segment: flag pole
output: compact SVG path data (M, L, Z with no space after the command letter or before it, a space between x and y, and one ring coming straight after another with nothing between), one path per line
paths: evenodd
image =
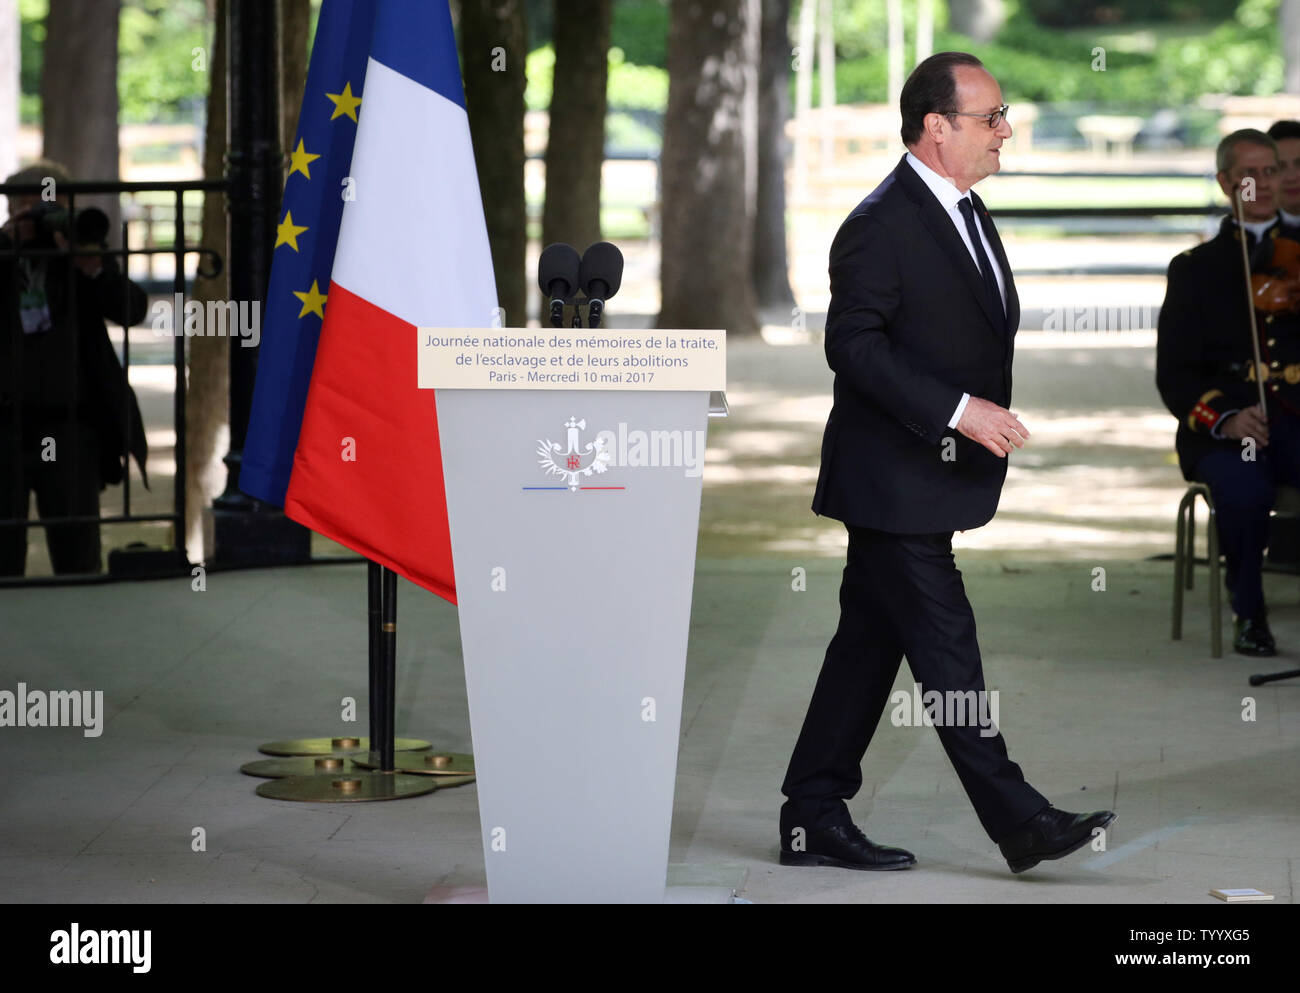
M475 777L472 754L430 750L430 743L395 737L397 576L394 571L373 561L368 561L368 576L370 639L369 673L370 677L370 735L368 751L352 755L353 766L380 774L423 774L438 777L438 786L448 786L470 781Z
M372 756L377 752L379 759L378 771L388 773L394 772L395 678L396 641L396 575L391 569L382 568L380 648L376 677L377 698L371 701L372 721L378 716L376 736L371 739Z
M259 751L279 758L250 762L240 768L245 774L272 778L257 788L258 795L270 798L322 802L381 800L423 795L433 790L473 781L475 775L472 754L433 750L429 741L395 737L396 641L396 572L368 559L367 566L368 606L368 683L369 737L323 737L277 741L261 745Z

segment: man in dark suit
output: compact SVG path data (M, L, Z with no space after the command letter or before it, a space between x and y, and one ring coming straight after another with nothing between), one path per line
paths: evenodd
M1248 656L1276 655L1262 589L1262 563L1277 482L1300 487L1300 321L1294 313L1261 311L1257 316L1267 409L1260 408L1239 227L1229 215L1214 238L1175 257L1169 265L1166 296L1159 316L1156 385L1166 406L1178 420L1176 447L1184 478L1208 483L1215 506L1215 517L1226 565L1225 576L1234 615L1234 651ZM1223 138L1216 153L1217 181L1229 200L1241 192L1245 240L1253 271L1270 271L1277 236L1300 237L1300 232L1278 220L1279 150L1271 136L1244 128Z
M1010 410L1012 346L1020 310L1007 260L995 228L970 186L999 168L999 147L1011 134L999 86L974 55L941 52L918 64L901 92L902 140L909 150L889 177L848 216L830 252L831 299L824 346L834 379L834 404L827 424L813 510L845 523L850 544L840 592L841 620L829 647L782 788L780 864L902 869L916 862L907 851L875 845L854 824L845 802L862 786L861 762L905 654L930 710L933 696L987 700L973 614L950 548L952 533L985 525L995 512L1006 471L1006 456L1030 434ZM1114 820L1114 813L1073 814L1057 810L1024 780L995 726L948 720L935 719L940 739L985 829L1015 872L1076 851Z

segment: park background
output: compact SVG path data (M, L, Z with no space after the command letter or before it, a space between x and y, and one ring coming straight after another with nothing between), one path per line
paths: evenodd
M1213 179L1213 147L1227 131L1300 115L1300 4L1275 0L1130 0L1102 3L1049 0L731 0L671 4L663 0L483 0L453 3L500 299L508 324L536 323L539 294L532 289L537 254L549 242L613 240L625 251L628 272L607 320L615 326L726 327L732 344L732 418L713 431L701 551L811 549L838 556L844 535L808 512L831 382L818 348L828 298L827 251L839 221L892 169L900 152L896 95L910 66L931 51L963 48L979 55L1001 83L1014 130L998 174L979 186L1006 241L1023 307L1015 398L1035 441L1014 459L1000 516L966 541L975 550L1014 547L1028 554L1092 554L1119 541L1141 556L1166 552L1180 481L1170 459L1174 421L1159 405L1151 379L1154 328L1168 259L1212 231L1224 202ZM221 177L225 146L223 0L0 0L0 168L6 172L43 154L69 164L76 178L166 181ZM228 342L196 337L186 343L187 548L202 561L205 510L226 483ZM172 342L144 326L131 330L131 378L149 421L150 464L158 485L135 492L137 513L167 509L176 427L171 416ZM281 0L283 152L291 147L320 0ZM123 221L132 248L166 249L174 244L174 200L164 192L143 192L98 200ZM226 253L224 196L193 191L184 196L186 241ZM132 257L129 270L158 298L171 298L172 256ZM105 550L134 541L166 545L168 526L127 524L105 528ZM187 282L196 299L226 299L226 280L196 278L191 254ZM29 575L49 573L41 531L31 529ZM316 537L317 556L347 553ZM1119 207L1131 216L1089 216Z

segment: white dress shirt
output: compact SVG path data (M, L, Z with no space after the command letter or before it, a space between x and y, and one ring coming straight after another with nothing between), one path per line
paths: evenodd
M1256 245L1258 244L1266 231L1278 223L1278 217L1267 220L1254 222L1244 222L1244 227L1254 236ZM1279 212L1285 221L1287 215L1283 212Z
M906 155L906 160L935 196L949 217L978 270L978 257L969 236L965 221L957 204L962 200L970 200L970 192L962 193L951 181L940 176L909 151ZM1006 305L1006 288L1004 276L977 212L975 216L977 229L986 254L993 269L1005 311ZM955 429L970 399L969 393L964 394L947 426Z

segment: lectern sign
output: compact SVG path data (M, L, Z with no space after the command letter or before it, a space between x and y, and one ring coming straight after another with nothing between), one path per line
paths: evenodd
M570 329L455 329L418 327L418 384L420 388L566 390L725 390L725 331Z

